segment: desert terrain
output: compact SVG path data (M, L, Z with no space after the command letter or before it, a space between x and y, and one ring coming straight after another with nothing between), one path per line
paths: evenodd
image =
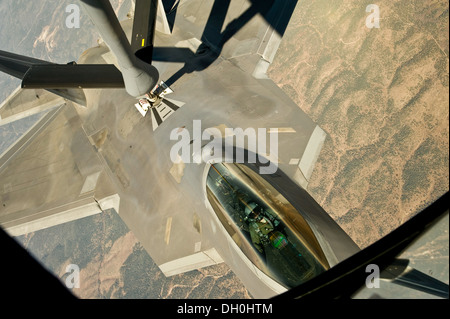
M449 186L449 112L448 1L379 1L379 28L366 27L366 18L372 13L365 10L370 1L299 1L276 57L269 71L270 76L328 135L308 187L310 193L350 235L362 249L393 230L447 191Z

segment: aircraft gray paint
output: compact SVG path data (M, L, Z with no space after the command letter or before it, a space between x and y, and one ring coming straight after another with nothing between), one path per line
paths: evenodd
M16 90L0 107L1 122L9 122L46 109L51 109L22 139L7 150L0 159L1 200L0 223L11 235L19 235L114 208L136 236L165 275L169 276L223 262L228 264L254 297L267 298L283 292L290 288L271 277L263 265L256 266L254 260L262 260L252 252L244 252L241 245L251 247L252 243L242 244L243 236L232 237L229 229L233 228L217 201L213 201L207 178L214 169L232 189L244 174L253 184L246 193L262 188L256 197L262 200L265 194L272 193L274 198L264 198L271 203L277 200L291 205L297 213L294 218L302 225L302 240L325 270L357 252L359 248L305 190L326 135L319 127L266 76L265 72L276 54L285 21L292 11L296 1L274 1L272 6L260 5L257 1L235 0L229 2L190 0L176 5L176 18L172 31L164 14L158 16L153 65L172 91L143 116L135 106L138 93L128 88L124 73L125 89L83 89L86 106L41 89ZM201 120L201 132L219 142L226 137L227 129L245 128L265 129L267 150L271 149L270 135L277 134L278 148L276 154L258 154L259 159L269 159L270 163L245 163L241 166L226 165L228 177L223 177L213 165L224 161L223 153L218 157L211 156L209 162L198 161L198 150L210 146L208 138L198 139L196 120ZM77 64L114 64L120 71L124 67L119 52L106 41L84 52ZM195 138L188 143L190 162L174 162L170 155L176 141L170 138L173 132ZM133 21L129 19L120 24L131 42ZM260 169L274 162L278 170L272 174L260 174ZM280 214L277 223L288 224L292 221ZM240 147L234 147L234 156Z

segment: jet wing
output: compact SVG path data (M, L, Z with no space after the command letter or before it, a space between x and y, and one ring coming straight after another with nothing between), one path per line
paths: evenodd
M66 102L61 98L41 90L20 90L3 104L2 115L13 117L17 114L21 115L25 112L36 112L50 106L54 107L25 133L23 137L9 148L0 159L0 225L11 235L15 236L38 230L100 212L105 209L117 207L118 197L93 147L85 134L79 117L72 102ZM14 103L23 102L21 109L13 108ZM42 94L41 98L37 98L35 94Z
M51 93L43 89L34 89L24 90L19 87L2 103L0 105L0 125L8 124L22 118L33 115L52 108L65 105L66 101L61 97Z

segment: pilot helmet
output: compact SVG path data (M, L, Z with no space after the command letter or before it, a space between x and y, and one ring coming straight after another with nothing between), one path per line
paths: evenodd
M258 206L256 203L252 202L245 206L245 219L255 219L255 218L258 214L255 210Z

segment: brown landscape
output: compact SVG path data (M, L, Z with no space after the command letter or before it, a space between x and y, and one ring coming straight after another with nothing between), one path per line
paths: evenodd
M143 298L158 299L223 299L227 298L242 299L251 297L243 285L226 264L221 264L170 277L165 277L133 234L127 227L115 211L106 211L100 214L25 235L15 238L24 246L48 269L64 283L69 274L65 269L70 263L78 266L80 270L80 287L71 290L77 297L85 299L107 299L126 298L139 299Z
M365 23L369 1L299 1L276 58L270 69L270 76L328 135L308 187L310 193L350 235L362 249L393 230L447 191L449 186L449 115L448 1L377 1L380 11L380 28L368 28Z

